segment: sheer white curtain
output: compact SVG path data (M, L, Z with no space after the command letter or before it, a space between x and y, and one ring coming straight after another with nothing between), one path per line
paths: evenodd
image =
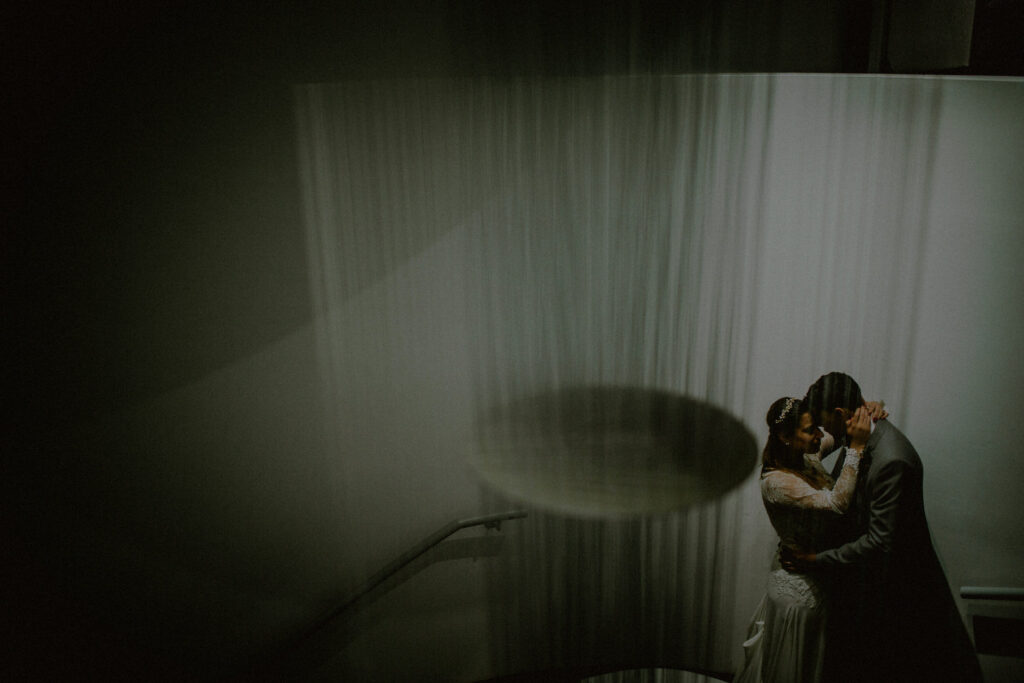
M733 487L709 500L681 498L676 511L634 505L626 516L613 504L658 476L603 483L610 515L602 515L601 499L529 480L536 463L510 447L488 461L474 451L481 417L521 399L581 386L625 387L683 397L737 418L760 446L766 407L780 395L800 395L820 373L847 370L898 412L906 399L908 357L913 351L922 248L927 244L929 169L942 83L934 80L815 76L713 75L495 81L441 80L345 83L300 87L297 101L314 301L327 408L340 465L339 507L353 544L352 581L454 514L470 509L524 505L533 511L527 523L509 526L510 558L488 572L492 601L490 640L494 673L568 666L670 666L711 671L732 671L746 615L754 608L774 544L756 489L754 454L736 460L702 442L677 465L734 468ZM513 488L493 474L495 464L528 475ZM465 460L473 460L487 484L481 497ZM600 471L613 457L587 465Z

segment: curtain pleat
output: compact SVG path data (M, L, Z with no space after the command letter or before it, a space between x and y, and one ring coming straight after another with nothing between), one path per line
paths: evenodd
M740 467L731 484L708 500L682 495L673 509L636 507L652 480L641 466L602 481L614 456L585 464L594 480L578 486L542 480L553 459L574 457L571 448L545 459L514 444L483 465L474 451L479 423L524 399L584 387L620 387L681 397L720 410L762 441L764 412L775 397L801 394L817 376L833 369L851 372L896 412L904 411L928 221L926 211L941 85L937 80L748 74L487 80L374 81L302 86L296 97L314 307L326 402L333 414L334 447L345 464L339 505L355 526L378 502L359 490L376 481L390 505L417 504L447 522L443 496L368 478L360 459L390 458L394 473L426 457L467 459L479 466L482 510L527 506L530 518L507 527L508 557L485 570L490 598L489 637L495 673L595 665L731 671L739 656L751 585L762 586L773 542L752 476L756 453L742 461L698 449L694 453L714 468ZM410 370L420 361L449 363L453 385L434 387L436 401L461 415L452 433L425 419L427 443L376 451L372 432L400 427ZM422 332L442 308L450 336ZM424 271L453 278L444 288L423 278ZM628 515L614 504L631 495Z

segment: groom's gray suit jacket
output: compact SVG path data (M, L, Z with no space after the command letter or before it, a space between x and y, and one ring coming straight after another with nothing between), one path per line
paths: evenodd
M884 420L877 424L867 443L862 461L853 505L850 510L853 538L839 547L818 553L818 561L821 566L871 564L877 570L888 571L894 555L901 559L909 549L932 549L924 513L922 487L923 470L920 458L910 442L899 430ZM838 458L834 475L837 479L844 459Z
M980 681L980 670L930 537L923 502L923 470L920 457L903 433L886 421L880 421L869 438L861 464L853 505L847 513L848 530L841 546L817 552L817 563L831 580L833 605L829 621L845 620L838 633L846 642L838 646L855 648L869 671L861 679L882 675L893 681L939 680ZM843 458L841 454L835 466L841 470Z

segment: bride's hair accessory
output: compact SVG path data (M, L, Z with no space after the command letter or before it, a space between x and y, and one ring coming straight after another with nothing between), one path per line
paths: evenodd
M795 398L788 398L784 407L780 412L778 417L774 421L775 425L779 425L783 423L796 407L800 404L800 400Z

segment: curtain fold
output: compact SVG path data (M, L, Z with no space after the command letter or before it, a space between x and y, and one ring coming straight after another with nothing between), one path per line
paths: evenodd
M478 494L475 485L424 467L423 462L473 463L483 483L476 504L489 511L526 505L530 519L509 527L509 559L488 568L491 652L496 673L599 664L731 671L774 545L753 475L767 406L780 395L800 395L817 376L831 370L847 370L895 412L904 412L928 226L927 206L942 81L928 79L747 74L544 79L375 81L303 86L296 91L311 273L326 399L341 469L340 506L351 529L386 506L416 509L413 521L396 514L352 534L353 541L385 538L395 552L421 526L439 524ZM586 482L544 479L553 464L580 457L561 414L549 419L563 431L509 440L481 460L481 422L539 396L559 395L578 387L613 387L684 398L736 419L734 430L756 444L743 458L715 451L717 434L703 434L683 456L644 434L602 432L582 450L604 454L576 464ZM729 483L708 499L680 497L674 511L654 507L656 484L665 462L694 474L702 467L733 470ZM629 477L614 475L620 445L634 454ZM615 508L649 486L651 507ZM517 487L505 486L496 469L517 474ZM397 430L412 430L411 443L390 437ZM372 559L350 571L369 574Z

